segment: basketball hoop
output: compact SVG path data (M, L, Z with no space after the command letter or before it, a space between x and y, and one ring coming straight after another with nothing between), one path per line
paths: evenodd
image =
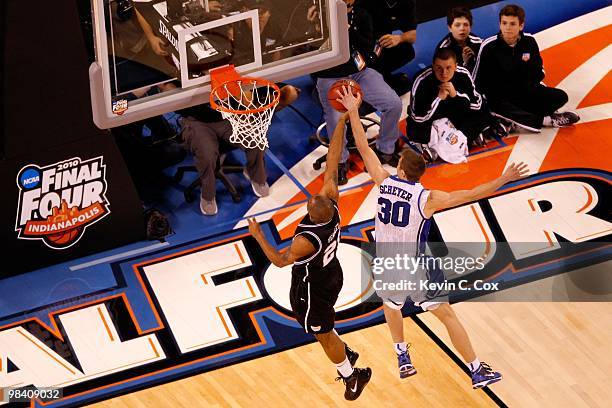
M242 77L236 72L233 65L228 65L211 71L212 90L210 96L211 107L221 112L223 118L229 120L233 129L229 142L240 144L248 149L257 148L264 151L268 146L267 132L275 109L279 102L280 96L280 88L275 84L267 80L258 78Z

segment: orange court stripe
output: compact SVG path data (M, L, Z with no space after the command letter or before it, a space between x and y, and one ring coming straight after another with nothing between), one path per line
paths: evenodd
M587 95L577 106L578 109L608 103L612 101L612 70L610 70L594 87Z
M104 325L108 335L111 341L114 341L114 339L111 332L109 327L103 314L102 310L100 306L98 306L97 309L100 317Z
M528 202L530 206L532 211L535 212L536 212L536 209L533 203L533 199L529 199Z
M216 310L218 314L221 319L225 329L228 336L229 337L231 337L231 333L227 324L221 312L221 311L220 307L216 307Z
M555 87L572 72L589 59L609 45L612 37L612 24L591 31L558 44L541 52L544 63L546 74L544 81L548 86ZM555 61L561 61L564 63L552 63Z
M579 168L585 168L597 170L612 171L612 162L604 152L612 150L612 140L609 136L612 130L612 118L586 123L578 123L572 127L563 128L559 129L554 142L550 147L539 171L558 170L566 168L572 169ZM603 180L609 184L611 180Z
M547 238L548 241L551 247L554 245L554 244L550 236L549 232L545 230L544 233Z
M159 359L160 355L155 346L153 342L151 337L148 338L149 343L151 346L156 356L157 359L158 357Z
M587 202L582 208L578 210L578 213L580 213L590 206L593 200L592 194L591 194L590 190L583 185L583 189L587 192L588 198Z
M244 258L241 252L240 248L237 243L234 243L234 247L239 256L240 260L240 264L243 264L244 262Z
M76 373L50 353L35 342L20 330L17 330L17 332L33 344L42 351L67 370L74 375L76 375Z
M473 214L476 219L482 233L485 239L486 243L485 251L483 255L486 258L490 252L491 248L490 238L489 237L477 213L474 205L470 205Z
M247 278L246 283L250 291L251 295L252 298L256 297L256 295L249 280Z

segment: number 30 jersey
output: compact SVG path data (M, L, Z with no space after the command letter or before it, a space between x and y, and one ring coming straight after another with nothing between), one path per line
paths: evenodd
M380 244L387 243L403 243L408 244L403 247L410 257L424 253L431 220L424 216L423 211L430 192L420 184L401 179L396 176L389 176L380 184L377 202L377 212L375 222L375 239L377 243L377 254Z
M324 282L330 278L330 272L337 270L341 272L340 264L336 256L336 254L340 239L340 217L338 208L336 203L332 200L334 207L334 213L331 219L326 223L315 224L310 219L308 214L299 223L294 237L301 236L309 240L315 249L315 253L294 262L293 269L293 274L302 277L305 282Z

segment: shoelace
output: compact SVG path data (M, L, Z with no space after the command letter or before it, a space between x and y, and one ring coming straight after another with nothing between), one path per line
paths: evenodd
M561 125L565 125L569 123L570 122L570 118L564 115L560 116L559 116L556 118L555 119L557 123L557 124Z
M487 374L492 374L493 372L492 368L486 363L485 362L481 362L481 366Z
M346 385L347 381L352 375L346 378L341 376L335 378L335 381L339 381L342 380L343 384Z

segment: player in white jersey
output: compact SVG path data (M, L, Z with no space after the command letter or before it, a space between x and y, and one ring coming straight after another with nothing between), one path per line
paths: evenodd
M431 218L435 212L478 200L490 195L506 183L519 179L527 175L527 167L524 163L512 164L500 177L469 190L454 191L449 193L437 190L428 190L420 184L420 180L426 169L425 163L420 155L408 149L403 152L397 167L397 176L393 176L384 168L376 155L369 146L357 110L361 101L356 98L345 88L343 93L338 99L348 111L356 145L373 180L379 188L378 207L376 218L375 236L377 243L377 257L381 257L378 243L386 243L386 251L397 253L397 248L389 247L389 243L394 243L411 256L419 256L423 254ZM413 302L427 311L431 311L445 326L455 347L463 357L471 370L473 388L480 388L502 379L501 374L492 370L488 365L477 358L466 331L448 301L430 297L428 293L422 293L411 291L410 296ZM377 292L383 300L383 307L386 320L391 333L398 359L400 379L416 374L408 353L403 331L403 322L401 310L404 304L406 293L398 298L398 291L387 297L385 291ZM427 278L436 281L438 277L430 276L430 271L425 271Z

